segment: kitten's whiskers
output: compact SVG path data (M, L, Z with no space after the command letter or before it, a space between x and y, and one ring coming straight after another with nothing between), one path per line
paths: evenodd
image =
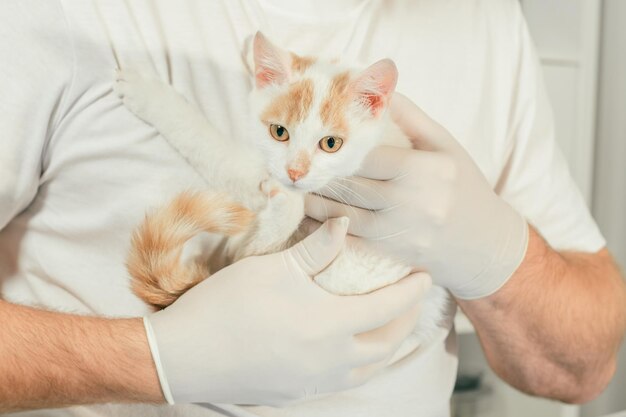
M338 182L329 183L328 188L329 192L336 196L338 200L349 207L355 214L359 214L357 208L366 212L370 213L372 218L375 223L375 230L380 230L379 217L378 219L377 210L371 210L367 208L367 199L354 190L347 186ZM361 204L361 207L356 207L348 202L338 192L342 190L349 193L357 199L357 204ZM333 186L340 187L339 191L334 189Z

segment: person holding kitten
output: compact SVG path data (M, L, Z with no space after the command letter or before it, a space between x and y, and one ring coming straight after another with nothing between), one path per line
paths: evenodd
M626 324L623 281L554 141L549 108L532 44L517 1L455 2L370 1L322 2L263 0L248 2L98 2L21 0L8 2L0 15L0 49L7 58L0 70L0 298L0 412L26 411L15 415L280 416L446 416L456 373L456 342L451 320L444 323L428 345L404 353L399 361L388 363L420 319L422 297L432 283L447 289L474 324L491 367L508 383L528 393L569 402L584 402L596 396L610 380ZM124 264L131 234L149 207L157 207L184 190L207 187L201 176L163 140L158 131L128 112L112 89L113 68L133 67L154 75L193 101L220 134L227 150L248 133L248 96L252 84L243 53L245 41L259 29L290 51L366 65L386 56L394 59L401 77L394 97L365 96L369 105L383 107L412 143L411 149L382 146L368 154L355 176L345 181L341 193L308 194L304 212L324 225L296 245L271 254L247 257L215 272L158 313L132 293ZM325 291L312 280L332 263L347 240L409 263L413 272L398 282L367 294L338 296ZM312 63L291 57L294 70ZM278 126L270 133L283 136Z

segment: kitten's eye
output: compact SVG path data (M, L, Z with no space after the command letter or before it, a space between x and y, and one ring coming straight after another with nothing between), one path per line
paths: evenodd
M272 124L270 126L270 133L271 135L275 140L283 142L289 140L289 134L287 130L287 129L280 125Z
M319 147L324 151L328 153L333 153L339 150L343 144L343 140L341 138L330 136L322 138L319 142Z

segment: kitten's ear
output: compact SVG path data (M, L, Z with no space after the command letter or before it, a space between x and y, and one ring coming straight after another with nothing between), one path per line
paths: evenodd
M253 45L253 53L255 68L255 84L257 88L263 88L271 84L281 84L288 81L290 76L291 57L288 53L272 44L261 32L257 32L254 38Z
M397 82L398 72L395 63L389 59L383 59L373 64L359 74L352 82L352 89L358 101L369 110L374 117L378 116L387 105L391 96L393 93Z

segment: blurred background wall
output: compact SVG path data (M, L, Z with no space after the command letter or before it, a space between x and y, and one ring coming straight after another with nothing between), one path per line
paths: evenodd
M626 0L604 0L602 27L597 115L596 145L593 196L593 212L605 235L611 248L623 267L626 266Z
M597 115L592 201L593 212L607 240L609 247L624 271L626 266L626 24L626 0L604 0L602 15L600 61L598 82ZM617 373L610 386L600 398L582 407L582 416L593 417L620 410L626 410L626 349L623 345L620 355Z

